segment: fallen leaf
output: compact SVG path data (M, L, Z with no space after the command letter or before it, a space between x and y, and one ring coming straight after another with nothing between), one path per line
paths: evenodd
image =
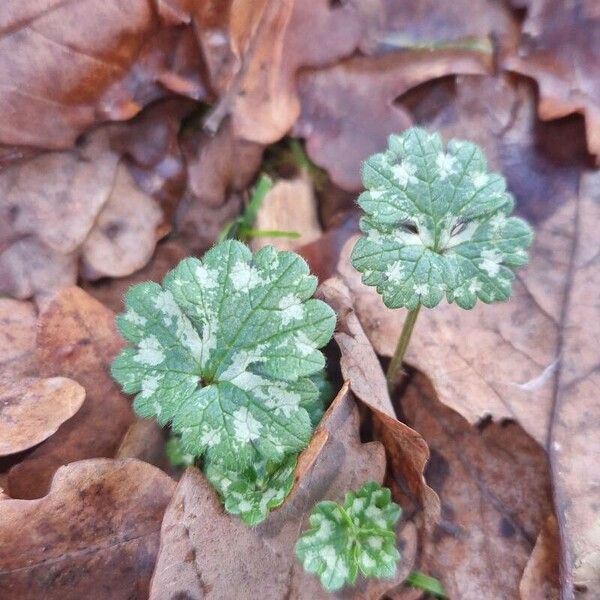
M129 400L121 394L109 374L108 367L115 355L123 347L123 341L117 333L112 312L78 288L72 287L59 292L39 317L37 343L38 358L41 377L65 376L75 380L85 388L86 398L80 410L59 429L57 433L33 450L10 470L8 492L14 498L29 498L40 497L46 493L53 475L61 465L88 458L113 456L127 429L134 419Z
M484 598L518 598L521 576L551 505L548 465L544 451L516 424L489 424L479 429L472 427L461 417L438 401L431 385L423 375L415 373L400 401L408 424L422 434L431 450L431 461L426 472L427 479L439 495L442 505L442 519L433 534L424 539L420 562L416 568L440 580L450 598L465 600L480 600Z
M429 459L429 450L425 441L417 432L398 420L388 394L385 378L376 355L362 328L353 308L348 288L338 279L329 279L320 286L318 295L332 306L338 316L337 328L334 337L341 351L340 365L343 378L348 382L353 393L374 415L376 437L382 441L389 459L392 472L403 479L414 496L418 498L423 510L426 526L431 529L439 517L440 503L436 494L427 484L423 474Z
M35 354L36 332L36 325L37 317L35 309L32 303L4 298L0 298L0 373L5 376L11 375L16 377L21 376L33 375L37 373L37 364Z
M157 232L157 227L162 221L162 213L153 199L136 188L124 165L119 163L120 156L109 148L109 128L98 130L73 151L43 153L29 160L12 165L0 172L0 186L7 191L0 201L0 278L0 291L21 298L37 295L46 295L55 290L76 283L79 256L83 259L82 271L89 276L126 275L141 267L150 258L156 239L167 231Z
M147 599L150 576L158 550L160 521L174 490L175 482L160 470L137 460L94 459L74 463L57 470L47 495L37 500L20 500L6 499L0 502L0 589L10 599L41 598L48 600L77 600L87 597L99 600Z
M318 0L309 4L295 0L251 2L247 0L238 0L232 3L228 34L234 58L228 83L205 123L209 131L216 132L226 115L230 114L234 133L237 137L267 145L278 140L289 130L297 118L300 110L295 84L295 73L302 67L326 65L352 53L361 39L363 28L360 11L351 3L332 4L327 0ZM307 43L306 31L318 43Z
M592 154L600 155L600 71L596 57L600 52L600 12L597 4L591 0L576 3L562 2L558 0L528 0L525 4L527 8L527 15L522 28L523 34L517 51L503 60L502 67L516 71L534 79L538 82L540 93L538 108L540 119L556 119L577 111L585 116L588 148Z
M165 433L155 419L136 419L130 426L125 435L118 449L115 454L115 458L123 459L128 458L133 458L138 459L155 466L168 473L173 470L167 457L165 451Z
M202 132L187 136L182 140L188 171L188 191L200 204L215 208L223 205L228 191L242 191L250 184L260 165L264 147L260 144L246 141L235 136L233 129L226 123L216 135L210 136Z
M91 126L108 119L127 119L136 114L146 102L157 98L156 81L166 78L164 61L152 59L161 41L155 38L166 26L180 23L190 15L176 19L164 10L164 3L159 3L159 10L148 0L126 0L116 5L96 0L86 0L74 4L60 0L41 0L37 2L13 3L4 6L0 15L0 79L5 82L0 93L0 107L5 117L0 127L0 141L5 144L61 149L72 146L79 134ZM159 52L159 57L168 50L175 51L169 47Z
M103 279L99 281L82 283L82 288L89 294L115 313L122 312L124 308L124 295L132 285L147 281L161 281L166 273L173 268L184 258L188 255L188 251L177 241L169 240L158 244L152 258L145 267L126 277L115 279Z
M536 542L532 553L526 566L519 586L520 598L524 600L559 600L559 594L559 550L560 542L558 538L557 524L554 516L550 516L546 520Z
M300 246L311 242L318 238L322 233L318 217L317 202L311 180L307 175L301 175L294 179L277 181L265 197L262 203L253 226L256 230L294 232L299 234L299 238L275 237L259 237L253 238L250 245L254 251L266 245L271 245L280 250L295 250Z
M14 454L33 447L51 436L60 426L77 412L83 403L85 396L85 389L75 381L62 377L56 377L43 379L35 378L16 378L2 377L0 381L0 456Z
M316 432L315 439L321 450L317 453L309 446L305 452L310 458L286 503L280 508L270 513L266 521L254 528L249 528L236 518L224 513L215 491L196 468L189 468L181 480L163 521L160 551L152 581L150 598L154 600L178 597L219 599L229 597L234 589L239 600L261 598L276 600L282 597L316 599L332 597L322 590L317 578L305 573L295 558L293 548L301 529L306 526L308 514L316 502L325 498L339 501L348 490L357 488L366 481L382 482L385 471L384 448L377 442L361 444L358 433L358 410L346 386L333 402ZM415 531L409 524L402 530L401 551L403 558L394 581L360 580L357 585L333 597L354 598L378 598L405 578L411 567L416 544ZM328 435L323 445L322 431Z
M96 220L93 228L81 247L82 255L82 274L88 279L96 279L104 276L121 277L128 275L145 266L153 254L157 241L167 231L159 231L159 227L163 220L163 214L155 200L136 187L132 176L124 163L119 163L110 194Z
M394 101L412 88L432 79L459 73L481 74L490 69L490 56L484 53L460 50L431 51L427 50L413 50L376 57L356 56L327 68L303 71L298 82L302 111L294 127L294 134L306 139L306 151L314 162L328 171L330 178L342 188L353 191L361 189L360 170L362 161L372 154L385 148L387 136L391 133L402 131L412 124L411 115Z

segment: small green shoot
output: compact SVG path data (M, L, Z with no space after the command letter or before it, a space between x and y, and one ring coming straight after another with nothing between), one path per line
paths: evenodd
M394 576L400 555L396 547L395 525L401 514L401 508L392 501L390 490L374 482L365 483L357 492L347 492L343 504L327 501L317 503L309 518L310 528L298 539L295 550L306 571L318 575L322 586L328 591L335 591L347 584L354 584L359 571L366 577L390 578Z
M443 600L447 598L446 593L440 581L437 579L419 571L412 571L407 578L405 582L408 585L415 588L420 589L435 597Z
M506 190L506 182L501 175L489 171L483 152L477 145L467 141L451 140L445 149L439 133L430 134L421 128L412 128L399 135L390 136L388 150L370 157L363 165L363 182L367 190L360 195L358 202L365 214L359 223L363 234L354 247L351 258L353 266L362 273L363 283L376 287L388 308L405 307L409 312L387 375L390 392L396 388L401 378L403 358L421 306L433 309L444 297L466 309L472 309L478 299L486 303L507 300L511 294L514 275L511 269L526 264L533 235L531 228L524 220L511 216L515 200Z
M267 194L273 188L273 180L267 175L261 174L255 187L251 195L250 200L240 216L226 224L220 234L218 242L227 239L237 239L245 243L254 238L262 237L298 239L300 234L293 231L265 230L258 230L253 228L258 212Z

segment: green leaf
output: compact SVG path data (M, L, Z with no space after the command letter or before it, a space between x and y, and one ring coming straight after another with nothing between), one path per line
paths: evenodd
M207 252L203 259L187 258L165 276L162 284L144 283L132 287L126 295L126 312L116 318L119 329L132 346L123 350L112 364L112 374L127 393L137 393L133 407L141 417L155 416L162 425L172 421L173 432L180 434L183 452L222 462L231 467L242 468L259 458L282 460L285 455L299 451L308 443L312 428L307 408L318 398L318 391L310 376L324 369L324 355L318 350L331 339L336 317L328 305L311 297L316 289L316 278L310 275L305 261L293 252L279 252L267 245L254 255L240 242L229 240L220 243Z
M171 464L176 467L186 467L194 464L195 460L195 456L185 453L181 445L181 441L180 437L176 435L172 435L165 445L165 452Z
M296 554L307 572L317 574L324 588L329 591L338 590L347 583L354 584L359 571L367 577L390 578L394 576L400 555L396 547L395 525L401 514L401 508L391 500L390 490L370 481L355 492L347 492L343 506L335 502L326 501L318 503L314 508L309 519L310 529L303 533L296 544Z
M221 495L227 512L238 516L247 524L253 526L263 521L270 510L276 508L282 504L292 488L297 455L289 455L280 463L262 459L242 471L227 469L221 463L208 462L204 468L204 474Z
M478 146L468 141L451 140L446 149L438 133L430 134L420 128L412 128L399 135L390 135L388 151L370 157L363 165L363 182L367 190L361 194L358 201L365 213L360 225L364 234L355 245L352 254L352 265L363 274L363 283L376 287L389 308L405 307L412 311L419 304L432 308L444 298L464 308L471 309L478 299L488 303L507 299L511 293L513 275L511 268L526 264L528 257L527 250L533 238L532 230L524 220L510 216L514 206L513 196L506 191L506 182L500 174L489 172L484 154Z

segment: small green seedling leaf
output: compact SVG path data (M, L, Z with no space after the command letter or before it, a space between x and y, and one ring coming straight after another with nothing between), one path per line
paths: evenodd
M218 244L206 253L203 259L187 258L165 276L162 284L142 283L130 288L125 298L126 312L117 317L118 328L131 345L123 350L112 363L112 374L126 393L135 394L134 408L141 417L157 417L160 424L172 423L173 432L181 436L182 452L221 462L230 467L242 469L261 458L280 461L288 454L300 451L309 441L312 429L309 412L320 393L310 377L324 368L324 357L320 350L331 338L335 324L335 314L327 304L312 297L317 283L304 260L294 252L279 252L268 245L254 255L240 242L229 240Z
M266 517L269 511L281 505L291 490L294 479L294 472L297 460L297 455L289 455L280 463L261 459L242 471L227 469L221 463L209 462L205 465L204 472L207 478L220 494L227 512L239 516L246 524L253 526L263 521Z
M296 554L307 572L317 574L324 588L328 591L338 590L347 583L354 584L359 571L367 577L390 578L394 576L400 555L396 547L395 525L401 514L401 508L391 500L390 490L373 482L364 485L356 492L347 492L343 505L329 501L320 502L314 508L309 519L310 529L304 532L296 544Z
M165 445L165 452L171 464L176 467L187 467L193 465L195 462L195 455L185 453L181 445L181 441L180 437L176 435L172 435Z
M506 183L501 175L489 171L484 154L478 146L468 141L451 140L445 148L438 133L430 134L421 128L412 128L399 135L390 135L388 150L370 157L363 165L363 182L367 190L361 194L358 201L365 213L360 225L364 234L355 245L352 254L352 265L363 274L363 283L376 287L386 305L391 308L403 307L413 310L419 305L433 308L446 296L447 300L467 309L473 308L478 298L487 303L504 300L510 296L513 276L511 268L526 264L528 257L527 250L532 240L533 232L524 220L510 216L514 206L514 198L506 190Z

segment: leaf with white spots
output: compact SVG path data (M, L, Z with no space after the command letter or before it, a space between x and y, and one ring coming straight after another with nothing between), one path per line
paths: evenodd
M347 492L343 505L329 501L319 502L314 508L309 519L310 529L304 532L296 544L296 554L306 571L318 575L324 588L329 591L335 591L347 584L354 584L359 571L366 577L389 578L394 576L400 555L396 547L395 525L401 514L401 508L391 500L390 490L374 482L364 484L357 492Z
M136 395L134 406L140 416L157 418L161 424L171 423L174 432L180 436L183 453L219 461L229 467L244 468L259 459L280 461L288 454L300 451L308 442L312 429L311 417L318 412L319 391L312 378L324 369L324 356L320 350L331 338L335 322L335 314L324 302L312 298L317 283L302 258L291 252L279 252L267 245L254 255L243 244L231 240L222 242L207 252L203 259L187 258L166 275L162 283L143 283L132 287L126 295L126 312L116 318L120 331L131 344L113 362L112 373L125 392Z
M388 151L371 156L364 164L362 176L366 191L361 194L358 201L365 213L361 221L362 236L352 251L352 265L363 274L363 283L376 287L388 307L414 309L419 304L432 308L444 298L464 308L471 309L479 298L486 303L505 300L510 296L514 276L511 269L525 264L528 258L527 249L531 243L533 234L528 224L520 218L510 216L514 206L514 198L507 192L504 177L489 171L481 148L470 142L451 139L446 149L438 133L430 134L419 128L412 128L399 135L390 135Z
M253 526L263 521L266 517L269 511L281 505L292 488L297 455L288 455L281 463L262 459L242 471L227 469L222 464L209 461L204 467L204 472L207 478L218 491L222 498L226 511L238 516L247 524Z

